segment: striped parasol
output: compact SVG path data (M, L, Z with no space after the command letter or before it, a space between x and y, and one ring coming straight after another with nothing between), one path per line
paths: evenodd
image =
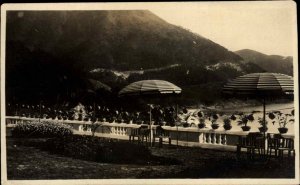
M130 95L149 95L168 94L180 94L182 90L174 84L167 81L159 80L141 80L143 81L138 81L130 84L122 89L119 93L119 96Z
M247 74L236 78L230 81L224 86L223 91L224 94L229 94L233 96L237 96L254 97L262 98L263 102L263 127L266 127L266 121L265 117L266 111L266 107L265 99L271 97L290 96L294 94L294 86L293 77L286 75L278 73L250 73L252 74ZM264 139L265 137L265 130L264 132Z
M182 89L170 82L162 80L141 80L143 81L138 81L130 84L122 89L119 93L119 96L151 96L170 95L176 95L181 94ZM152 122L151 121L152 120L151 115L152 105L150 105L150 112L149 110L150 115L150 142L151 144L151 138L153 138Z
M292 95L294 90L293 81L293 77L286 75L278 73L252 73L250 74L245 75L235 78L236 79L230 81L224 86L223 91L225 94L242 95L268 96L287 95Z

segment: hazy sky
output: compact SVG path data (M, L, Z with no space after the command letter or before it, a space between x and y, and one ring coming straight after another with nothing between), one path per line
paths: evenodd
M155 7L148 9L165 20L170 23L181 26L199 34L227 48L232 51L243 49L252 49L267 54L276 54L286 56L293 55L293 45L295 41L296 21L295 11L293 2L279 3L274 2L268 3L221 3L216 2L212 3L208 3L188 4L180 3L175 6L171 6L167 7L163 6L158 8Z

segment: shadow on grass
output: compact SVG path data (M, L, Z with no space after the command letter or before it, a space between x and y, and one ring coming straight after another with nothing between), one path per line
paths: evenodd
M134 144L123 141L100 139L102 149L105 145L107 151L115 144L120 146L121 147L108 153L115 156L106 158L112 162L100 162L104 159L92 158L87 159L75 158L77 155L69 153L70 156L61 155L70 150L67 147L73 148L73 145L59 142L52 145L57 147L55 151L49 149L50 145L48 142L53 142L57 139L25 139L7 138L8 179L112 179L129 178L133 179L162 178L171 178L175 179L184 178L283 178L294 178L295 174L294 159L285 158L283 161L273 158L269 162L256 160L255 161L241 160L237 160L234 152L229 152L187 147L178 147L148 148L142 145L135 148ZM74 142L67 139L63 142L70 142L86 151L84 145L89 146L89 139ZM116 160L117 154L112 154L116 152L127 157ZM143 148L145 147L145 151L141 150L136 153L130 150ZM144 157L138 155L146 154ZM140 156L141 160L136 160ZM110 142L114 144L105 144ZM125 160L133 160L128 162ZM96 146L100 145L97 142Z
M150 150L146 146L138 144L131 143L124 141L120 141L115 139L111 139L88 136L76 135L71 136L55 138L37 138L19 139L15 140L16 144L24 146L33 147L46 151L52 154L56 154L71 158L84 160L98 162L122 164L154 165L178 165L182 163L178 160L173 158L168 158L161 156L156 156L152 155Z

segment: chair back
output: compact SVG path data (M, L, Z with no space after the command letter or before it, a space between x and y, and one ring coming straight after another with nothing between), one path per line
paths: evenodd
M150 128L149 130L148 126L141 126L139 129L139 135L146 136L148 137L150 134Z
M276 137L280 139L280 140L278 144L279 147L283 148L294 149L294 140L291 138L284 138L281 134L277 134L278 136Z
M128 130L130 131L129 135L134 136L138 136L139 134L139 128L132 128Z
M274 138L273 139L274 145L281 148L285 148L294 149L294 140L291 138L285 138L280 134L274 134Z
M257 143L257 139L258 137L262 137L263 135L262 133L256 132L252 132L250 133L245 137L240 137L239 140L239 144L242 146L255 146L259 143Z
M157 126L155 132L155 136L159 137L162 136L169 136L169 132L168 132L160 126Z

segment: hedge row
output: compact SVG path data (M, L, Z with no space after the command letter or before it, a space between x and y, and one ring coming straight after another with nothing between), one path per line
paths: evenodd
M45 138L60 137L72 135L73 133L71 126L64 124L46 121L40 121L42 122L34 121L33 122L19 123L13 128L11 132L13 137L28 137L41 138Z

